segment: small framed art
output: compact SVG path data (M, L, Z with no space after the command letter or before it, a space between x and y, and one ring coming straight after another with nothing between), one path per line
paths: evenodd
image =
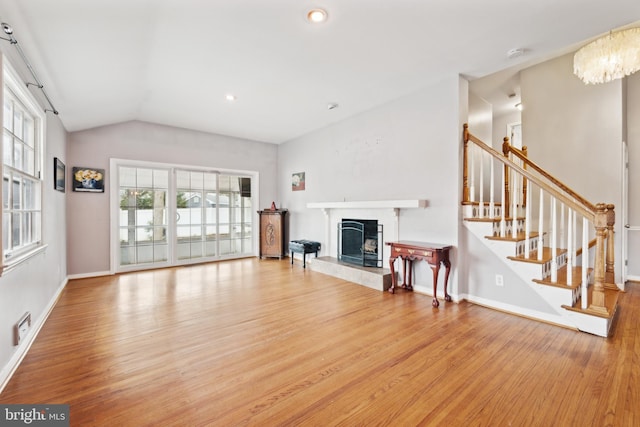
M54 189L58 191L65 192L66 182L66 170L65 165L57 156L54 160Z
M100 193L104 192L104 180L105 174L104 169L100 169L80 167L73 167L72 171L73 173L73 191L78 192L89 192Z
M305 172L300 172L292 174L292 191L304 191L305 189Z

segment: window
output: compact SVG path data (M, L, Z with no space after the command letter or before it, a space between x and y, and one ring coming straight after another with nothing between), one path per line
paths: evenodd
M42 168L44 113L5 58L3 69L3 128L2 151L2 174L3 178L2 195L3 206L2 223L2 250L5 270L15 264L26 258L42 246L42 208L41 204L42 182Z

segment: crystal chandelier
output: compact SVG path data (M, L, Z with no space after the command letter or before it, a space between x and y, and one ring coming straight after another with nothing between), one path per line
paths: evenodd
M630 75L640 69L640 28L633 28L625 30L612 32L586 45L577 51L574 56L574 73L586 84L593 84L604 83Z

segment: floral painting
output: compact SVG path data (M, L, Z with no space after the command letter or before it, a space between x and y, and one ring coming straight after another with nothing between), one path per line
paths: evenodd
M292 176L292 191L301 191L305 190L305 172L300 172L298 173L294 173Z
M72 171L73 173L73 191L80 192L104 192L104 175L105 177L104 169L99 169L79 167L74 167Z

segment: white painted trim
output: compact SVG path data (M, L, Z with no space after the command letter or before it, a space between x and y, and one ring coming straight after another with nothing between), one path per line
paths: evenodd
M578 330L577 326L569 322L567 318L549 313L541 312L534 310L527 309L517 306L483 298L466 294L460 297L460 298L487 308L494 309L508 313L553 324L571 328Z
M94 272L86 273L71 275L68 276L68 280L80 279L97 277L113 275L114 274L109 271L105 271L101 272Z
M368 209L385 208L397 209L406 208L426 208L428 204L427 200L415 199L409 200L393 200L371 201L319 202L313 202L307 203L307 208L336 209L347 209L370 208Z
M57 302L63 290L68 282L69 278L65 278L47 305L43 316L40 317L33 325L22 344L20 344L17 350L12 356L0 372L0 395L28 352L35 339L51 313Z

